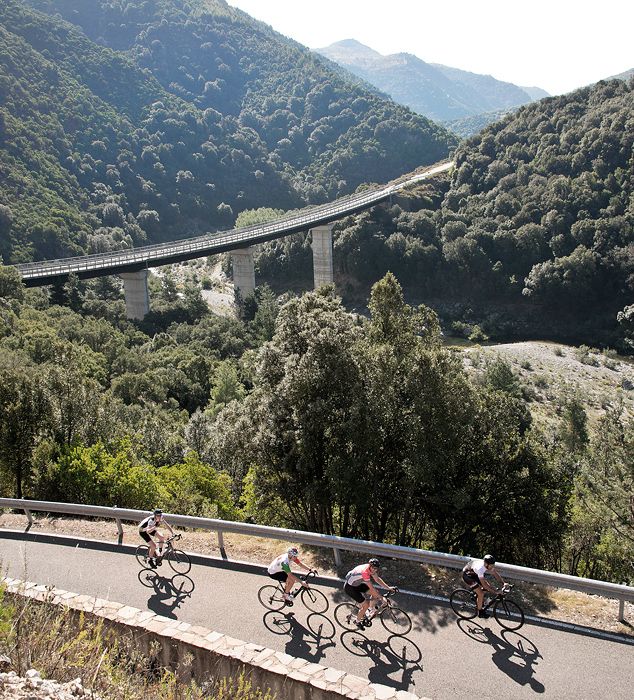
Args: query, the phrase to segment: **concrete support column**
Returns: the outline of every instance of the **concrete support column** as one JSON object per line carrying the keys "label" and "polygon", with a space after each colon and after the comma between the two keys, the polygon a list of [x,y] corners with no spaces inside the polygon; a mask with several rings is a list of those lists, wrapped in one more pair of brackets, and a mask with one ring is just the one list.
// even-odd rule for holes
{"label": "concrete support column", "polygon": [[126,316],[130,319],[142,319],[149,311],[149,297],[147,281],[148,272],[146,268],[137,272],[124,273],[120,273],[121,278],[123,279],[126,308]]}
{"label": "concrete support column", "polygon": [[243,299],[255,290],[255,277],[252,246],[247,248],[231,251],[231,256],[233,272],[233,279],[234,289],[239,292]]}
{"label": "concrete support column", "polygon": [[310,229],[312,236],[313,264],[314,268],[314,285],[315,289],[334,282],[333,268],[332,235],[333,224],[327,224]]}

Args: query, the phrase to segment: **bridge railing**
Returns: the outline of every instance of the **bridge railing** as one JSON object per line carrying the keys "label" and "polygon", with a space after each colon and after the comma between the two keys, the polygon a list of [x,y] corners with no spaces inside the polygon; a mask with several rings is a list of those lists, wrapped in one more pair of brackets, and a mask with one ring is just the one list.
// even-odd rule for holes
{"label": "bridge railing", "polygon": [[[301,544],[332,549],[336,565],[341,566],[340,554],[342,550],[448,568],[461,569],[469,559],[468,557],[376,542],[276,527],[239,522],[166,513],[165,517],[173,524],[182,527],[216,532],[221,556],[227,559],[223,535],[227,533],[288,541]],[[619,600],[619,620],[624,621],[624,602],[634,602],[634,587],[508,564],[495,564],[506,578],[548,586],[573,590]],[[109,519],[116,521],[120,545],[123,538],[122,521],[139,522],[148,515],[147,511],[100,506],[19,499],[0,498],[0,509],[21,510],[27,515],[29,529],[33,522],[32,512],[52,513]]]}

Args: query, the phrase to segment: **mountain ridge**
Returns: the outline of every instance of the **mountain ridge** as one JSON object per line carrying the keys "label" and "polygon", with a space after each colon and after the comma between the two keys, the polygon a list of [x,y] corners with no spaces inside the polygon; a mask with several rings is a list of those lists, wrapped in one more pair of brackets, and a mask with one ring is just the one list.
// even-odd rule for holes
{"label": "mountain ridge", "polygon": [[534,99],[549,96],[540,88],[525,88],[484,75],[425,61],[410,53],[402,52],[385,56],[354,39],[347,39],[313,51],[337,63],[389,95],[396,101],[409,107],[415,111],[437,121],[444,122],[517,107],[530,102]]}

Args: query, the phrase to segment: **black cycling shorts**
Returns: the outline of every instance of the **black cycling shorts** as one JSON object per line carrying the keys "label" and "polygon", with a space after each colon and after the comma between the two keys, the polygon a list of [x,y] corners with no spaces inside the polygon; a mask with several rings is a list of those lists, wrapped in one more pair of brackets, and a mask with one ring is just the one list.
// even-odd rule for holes
{"label": "black cycling shorts", "polygon": [[281,572],[277,572],[270,574],[268,574],[271,578],[277,581],[286,582],[288,578],[288,574],[284,571],[279,571]]}
{"label": "black cycling shorts", "polygon": [[358,603],[362,603],[365,601],[365,597],[363,593],[369,590],[367,584],[363,583],[356,586],[352,586],[345,582],[344,591],[352,598]]}
{"label": "black cycling shorts", "polygon": [[462,578],[465,584],[470,588],[475,588],[482,585],[481,584],[480,580],[477,574],[473,571],[463,571]]}
{"label": "black cycling shorts", "polygon": [[139,534],[142,539],[149,543],[150,542],[152,541],[147,531],[139,531]]}

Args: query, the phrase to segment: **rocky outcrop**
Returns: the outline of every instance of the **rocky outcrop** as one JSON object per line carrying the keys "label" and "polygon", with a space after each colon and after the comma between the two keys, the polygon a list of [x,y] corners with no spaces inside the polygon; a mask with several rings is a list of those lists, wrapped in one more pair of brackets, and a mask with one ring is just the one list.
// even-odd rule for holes
{"label": "rocky outcrop", "polygon": [[[84,689],[81,678],[62,684],[42,678],[37,670],[32,669],[27,672],[25,677],[20,677],[13,671],[0,673],[0,697],[4,700],[75,700],[90,694]],[[92,695],[89,697],[99,700],[98,696]]]}

